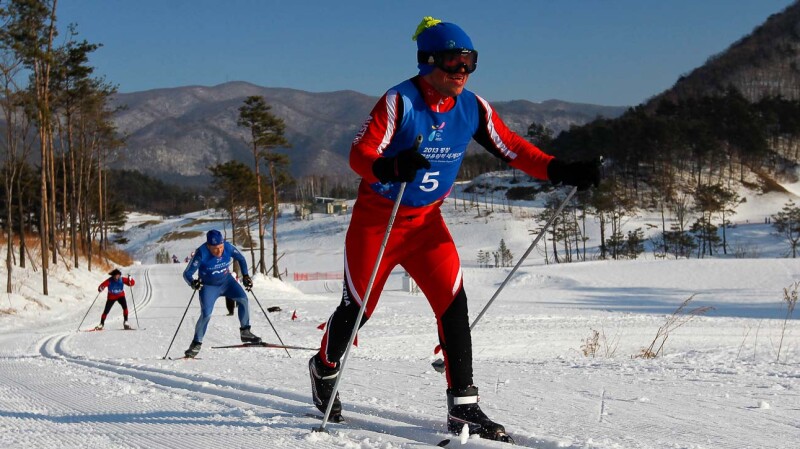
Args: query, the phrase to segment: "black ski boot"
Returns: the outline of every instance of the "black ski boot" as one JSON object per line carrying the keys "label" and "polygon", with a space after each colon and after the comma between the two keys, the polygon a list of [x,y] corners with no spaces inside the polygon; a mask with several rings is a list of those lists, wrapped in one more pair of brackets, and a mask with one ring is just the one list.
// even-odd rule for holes
{"label": "black ski boot", "polygon": [[[318,353],[309,360],[309,368],[312,390],[312,398],[316,407],[322,412],[325,413],[327,409],[339,371],[338,367],[334,368],[327,367],[322,361]],[[341,415],[342,409],[338,391],[334,399],[329,419],[334,422],[340,422],[342,419]]]}
{"label": "black ski boot", "polygon": [[192,358],[196,357],[199,352],[201,348],[202,344],[201,342],[193,341],[192,342],[189,347],[184,353],[186,358]]}
{"label": "black ski boot", "polygon": [[470,386],[465,388],[456,390],[450,389],[447,390],[448,411],[448,430],[455,434],[460,434],[463,428],[464,424],[468,424],[469,434],[477,434],[482,438],[513,443],[513,440],[505,432],[504,426],[494,422],[485,415],[478,404],[479,399],[478,392],[478,388],[474,386]]}
{"label": "black ski boot", "polygon": [[253,334],[250,330],[250,326],[240,328],[240,336],[242,343],[249,344],[258,344],[262,342],[261,338]]}

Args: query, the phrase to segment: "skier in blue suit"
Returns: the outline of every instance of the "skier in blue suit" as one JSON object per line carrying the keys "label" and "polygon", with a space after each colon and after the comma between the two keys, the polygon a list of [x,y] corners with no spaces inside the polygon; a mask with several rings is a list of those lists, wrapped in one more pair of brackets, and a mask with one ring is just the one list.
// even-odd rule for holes
{"label": "skier in blue suit", "polygon": [[[253,287],[252,280],[248,273],[247,263],[245,258],[237,248],[225,241],[221,233],[217,230],[210,230],[207,234],[207,242],[198,248],[183,273],[183,277],[188,285],[199,292],[201,308],[201,314],[196,324],[194,338],[189,348],[185,352],[185,356],[190,358],[194,357],[199,353],[216,300],[221,296],[234,300],[238,305],[238,316],[240,323],[240,338],[243,343],[260,343],[261,339],[250,332],[248,299],[244,290],[232,275],[230,267],[233,259],[239,262],[242,272],[242,283],[248,290]],[[196,271],[199,278],[193,278]]]}

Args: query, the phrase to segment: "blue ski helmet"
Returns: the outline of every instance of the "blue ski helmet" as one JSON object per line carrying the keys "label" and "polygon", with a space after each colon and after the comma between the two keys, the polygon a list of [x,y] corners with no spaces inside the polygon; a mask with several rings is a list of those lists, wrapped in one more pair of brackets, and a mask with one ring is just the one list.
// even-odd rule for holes
{"label": "blue ski helmet", "polygon": [[207,244],[214,246],[220,245],[225,241],[221,233],[217,230],[210,230],[207,234]]}
{"label": "blue ski helmet", "polygon": [[438,52],[457,50],[469,50],[474,51],[475,49],[469,36],[457,25],[439,20],[432,17],[424,17],[422,21],[418,26],[416,32],[412,38],[417,41],[418,53],[418,62],[419,74],[423,76],[433,71],[435,66],[431,62],[425,63],[422,62],[423,56],[427,57]]}

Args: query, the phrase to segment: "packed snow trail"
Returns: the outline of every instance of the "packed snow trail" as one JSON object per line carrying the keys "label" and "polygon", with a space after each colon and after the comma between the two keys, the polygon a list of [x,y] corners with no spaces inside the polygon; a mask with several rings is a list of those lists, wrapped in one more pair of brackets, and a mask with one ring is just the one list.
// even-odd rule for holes
{"label": "packed snow trail", "polygon": [[[268,437],[268,447],[348,447],[353,444],[369,447],[431,447],[447,436],[441,419],[365,406],[349,407],[347,425],[331,425],[330,434],[315,434],[310,431],[319,421],[307,415],[314,410],[307,391],[300,393],[271,385],[259,385],[203,372],[201,360],[182,362],[159,359],[156,355],[170,333],[170,326],[176,326],[188,300],[175,293],[185,291],[176,266],[163,265],[134,271],[137,282],[134,292],[139,320],[147,330],[136,332],[114,332],[121,329],[120,313],[112,311],[105,330],[91,333],[56,331],[40,339],[34,346],[35,354],[0,357],[0,417],[0,447],[133,447],[156,448],[221,447],[262,447]],[[196,309],[193,317],[187,316],[171,354],[180,355],[197,317]],[[495,442],[475,441],[463,447],[494,447]],[[237,323],[227,322],[228,331],[228,342],[238,329]],[[227,357],[235,358],[243,354],[238,351],[229,351]],[[86,322],[97,318],[97,311],[93,310]],[[307,359],[299,356],[297,364],[304,365]],[[147,340],[153,344],[132,343],[137,340]],[[227,317],[215,316],[213,320],[221,321]]]}
{"label": "packed snow trail", "polygon": [[[480,387],[483,411],[505,426],[521,447],[613,449],[687,448],[694,449],[787,448],[800,438],[800,374],[796,320],[790,320],[783,361],[776,363],[774,349],[781,330],[780,289],[797,276],[797,261],[786,259],[755,260],[598,262],[522,268],[473,336],[476,384]],[[448,437],[448,447],[482,448],[510,446],[471,438],[461,447],[459,437],[445,434],[444,377],[430,369],[436,337],[435,323],[424,298],[398,290],[399,275],[393,277],[355,352],[341,387],[346,424],[329,424],[330,435],[310,432],[321,423],[305,414],[318,412],[311,404],[306,351],[292,351],[292,359],[275,349],[210,349],[238,342],[238,320],[227,316],[222,299],[218,301],[199,360],[161,360],[193,293],[180,278],[182,263],[132,269],[137,282],[133,292],[142,331],[122,331],[121,310],[113,309],[102,332],[74,331],[94,295],[94,282],[71,283],[70,288],[87,290],[84,300],[65,303],[57,319],[33,321],[0,333],[0,448],[46,447],[53,449],[86,447],[145,448],[245,447],[390,449],[431,447]],[[329,293],[310,283],[308,295],[289,285],[258,276],[254,291],[265,306],[283,306],[270,317],[286,344],[308,347],[319,345],[321,331],[317,329],[341,298],[338,292]],[[686,295],[698,291],[698,304],[714,304],[716,316],[698,317],[670,336],[665,356],[651,360],[632,358]],[[505,270],[468,269],[466,280],[475,312],[505,277]],[[582,356],[579,349],[593,328],[620,339],[614,355]],[[189,309],[169,356],[180,357],[191,340],[199,309],[196,301]],[[254,332],[269,342],[277,341],[260,309],[250,314]],[[89,313],[85,327],[96,325],[102,306],[98,303]],[[669,286],[682,279],[681,291]]]}
{"label": "packed snow trail", "polygon": [[[296,440],[291,429],[272,423],[281,421],[285,412],[274,410],[264,405],[243,409],[240,401],[228,399],[232,394],[207,393],[186,376],[172,376],[169,370],[155,370],[105,359],[80,356],[69,350],[74,344],[91,349],[84,334],[62,333],[43,339],[39,346],[41,357],[27,356],[0,358],[0,397],[12,403],[1,408],[9,411],[0,415],[0,447],[133,447],[160,448],[256,446],[263,442],[264,426],[270,426],[270,436],[277,445],[284,439]],[[137,309],[142,312],[142,319],[147,319],[154,291],[148,270],[138,275],[143,282]],[[116,348],[122,338],[135,338],[130,333],[105,330],[86,337],[94,339],[104,338]],[[316,447],[315,442],[292,442],[299,447]],[[107,330],[120,325],[119,320],[110,320]]]}

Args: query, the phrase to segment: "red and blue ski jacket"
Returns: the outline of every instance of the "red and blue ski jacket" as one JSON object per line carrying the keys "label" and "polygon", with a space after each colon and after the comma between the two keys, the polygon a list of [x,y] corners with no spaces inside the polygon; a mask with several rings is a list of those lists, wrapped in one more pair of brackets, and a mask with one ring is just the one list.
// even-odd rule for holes
{"label": "red and blue ski jacket", "polygon": [[106,288],[108,288],[108,292],[107,299],[110,301],[119,299],[125,297],[124,286],[127,285],[132,287],[136,284],[132,277],[121,277],[115,281],[114,277],[110,277],[98,286],[98,292],[102,292]]}
{"label": "red and blue ski jacket", "polygon": [[369,190],[390,200],[395,200],[401,183],[381,184],[372,171],[372,165],[378,157],[390,157],[412,146],[417,135],[422,134],[424,140],[418,151],[432,164],[430,169],[418,171],[414,181],[407,183],[402,202],[403,206],[419,207],[432,204],[443,199],[449,194],[465,154],[468,143],[473,139],[492,154],[535,178],[547,180],[547,166],[553,158],[508,128],[488,102],[465,88],[458,97],[442,97],[419,75],[388,90],[376,104],[351,146],[350,164],[354,171],[362,177],[361,191]]}

